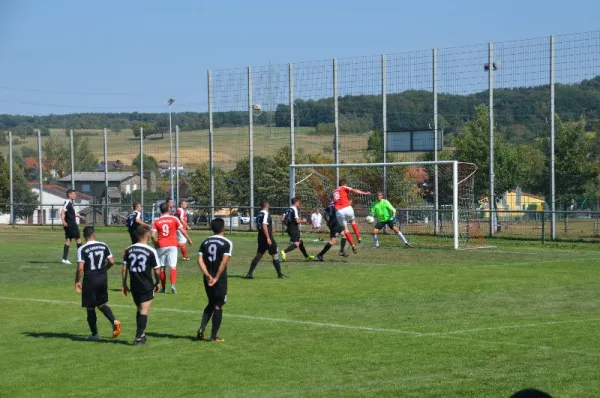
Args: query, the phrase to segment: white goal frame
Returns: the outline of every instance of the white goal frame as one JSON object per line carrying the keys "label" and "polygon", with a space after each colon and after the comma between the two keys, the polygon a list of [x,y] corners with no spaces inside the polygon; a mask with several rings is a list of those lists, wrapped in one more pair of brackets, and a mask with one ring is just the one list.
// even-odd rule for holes
{"label": "white goal frame", "polygon": [[[336,168],[336,187],[339,183],[339,168],[352,168],[383,167],[383,172],[382,179],[386,174],[387,167],[396,166],[434,166],[437,174],[437,167],[440,165],[452,165],[452,189],[453,193],[452,208],[452,229],[453,245],[454,249],[459,249],[459,210],[458,206],[459,192],[459,186],[458,165],[466,162],[452,161],[416,161],[412,162],[399,162],[377,163],[346,163],[314,164],[291,164],[289,169],[290,177],[290,183],[289,187],[290,199],[295,196],[295,170],[305,168]],[[438,182],[436,179],[435,184],[435,192],[438,192]],[[436,216],[438,213],[439,208],[435,208]]]}

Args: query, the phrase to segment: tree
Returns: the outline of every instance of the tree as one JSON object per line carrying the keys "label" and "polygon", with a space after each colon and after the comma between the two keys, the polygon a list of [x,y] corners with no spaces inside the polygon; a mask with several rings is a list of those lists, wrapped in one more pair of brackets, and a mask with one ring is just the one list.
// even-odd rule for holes
{"label": "tree", "polygon": [[[44,141],[42,152],[42,156],[43,170],[49,171],[54,170],[61,177],[70,173],[71,169],[70,145],[55,138],[56,137],[52,137]],[[98,165],[98,160],[92,152],[89,145],[89,140],[78,135],[74,135],[73,144],[74,152],[75,168],[76,172],[95,171]]]}
{"label": "tree", "polygon": [[[22,168],[15,165],[13,167],[13,200],[15,204],[14,209],[15,217],[22,218],[27,217],[32,215],[38,203],[38,196],[30,188],[27,181],[24,176]],[[0,153],[0,203],[0,211],[6,213],[10,213],[10,172],[8,163]]]}
{"label": "tree", "polygon": [[[204,163],[197,168],[189,180],[190,197],[197,201],[198,205],[210,205],[210,171],[208,163]],[[220,169],[216,168],[214,170],[214,181],[215,205],[226,205],[230,204],[230,197],[228,186],[226,173]]]}
{"label": "tree", "polygon": [[154,123],[146,122],[136,122],[132,125],[132,129],[134,137],[139,137],[141,129],[143,128],[144,134],[144,139],[151,135],[156,134],[155,125]]}
{"label": "tree", "polygon": [[[158,161],[151,155],[144,154],[144,172],[153,172],[157,174],[159,173]],[[139,153],[132,162],[132,166],[139,172],[141,167],[140,160],[140,155]]]}

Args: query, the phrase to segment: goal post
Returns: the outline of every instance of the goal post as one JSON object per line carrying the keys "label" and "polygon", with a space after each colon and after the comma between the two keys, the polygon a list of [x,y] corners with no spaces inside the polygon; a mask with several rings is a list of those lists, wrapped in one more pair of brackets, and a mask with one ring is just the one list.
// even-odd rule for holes
{"label": "goal post", "polygon": [[[300,196],[305,209],[325,208],[330,202],[332,193],[336,186],[336,175],[347,180],[350,187],[372,192],[370,196],[352,195],[353,203],[358,222],[363,230],[372,228],[363,219],[369,212],[377,192],[381,191],[397,210],[396,217],[404,234],[418,236],[424,246],[433,245],[451,246],[455,249],[479,247],[486,246],[482,236],[479,232],[479,211],[474,196],[474,178],[477,168],[474,164],[455,161],[415,161],[411,162],[315,164],[298,164],[290,165],[290,197]],[[434,178],[437,171],[438,179]]]}

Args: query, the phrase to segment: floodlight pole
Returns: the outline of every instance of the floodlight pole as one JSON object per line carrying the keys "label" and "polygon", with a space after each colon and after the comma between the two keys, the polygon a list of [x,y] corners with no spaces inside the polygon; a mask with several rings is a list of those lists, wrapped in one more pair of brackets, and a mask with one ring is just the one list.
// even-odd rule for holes
{"label": "floodlight pole", "polygon": [[249,229],[252,230],[254,221],[254,156],[253,133],[253,94],[252,90],[253,86],[252,75],[252,71],[251,67],[248,67],[248,109],[249,131],[249,171],[250,193],[250,212]]}
{"label": "floodlight pole", "polygon": [[175,182],[175,189],[176,197],[175,195],[176,200],[176,204],[177,206],[180,200],[179,183],[179,131],[179,127],[177,124],[175,127],[175,158],[176,166],[175,177],[176,175]]}
{"label": "floodlight pole", "polygon": [[174,102],[174,99],[170,98],[168,101],[169,117],[169,164],[170,174],[169,172],[170,178],[170,195],[171,199],[175,199],[174,195],[173,176],[173,150],[172,127],[172,117],[171,106]]}
{"label": "floodlight pole", "polygon": [[[437,49],[434,48],[432,52],[433,61],[432,66],[433,74],[432,78],[433,82],[433,101],[434,123],[434,161],[438,162],[438,153],[439,141],[438,134],[438,106],[437,71]],[[439,171],[437,163],[434,168],[434,220],[433,218],[434,225],[434,234],[439,234]]]}
{"label": "floodlight pole", "polygon": [[488,66],[489,86],[489,213],[490,217],[489,222],[489,235],[494,237],[495,229],[495,217],[496,219],[495,206],[494,179],[494,123],[493,90],[494,65],[493,56],[493,43],[489,42]]}
{"label": "floodlight pole", "polygon": [[[290,164],[293,165],[295,164],[295,129],[294,125],[295,121],[294,87],[293,70],[293,63],[289,63],[289,95],[290,117]],[[290,202],[295,193],[295,176],[294,169],[291,169],[290,178],[289,185],[290,183]]]}
{"label": "floodlight pole", "polygon": [[12,137],[12,133],[10,130],[8,133],[9,155],[9,190],[10,212],[10,222],[15,228],[14,200],[13,183],[13,154]]}
{"label": "floodlight pole", "polygon": [[210,185],[210,220],[214,219],[215,193],[215,187],[214,164],[214,135],[213,128],[212,89],[212,72],[210,69],[207,73],[208,99],[209,127],[209,163]]}
{"label": "floodlight pole", "polygon": [[[382,94],[382,146],[383,152],[382,157],[383,163],[387,163],[387,86],[387,78],[386,55],[382,53],[381,58],[381,62],[382,88],[381,86]],[[383,192],[384,198],[387,198],[387,166],[383,166]]]}
{"label": "floodlight pole", "polygon": [[39,195],[40,215],[38,221],[40,225],[43,224],[43,216],[44,212],[43,201],[43,175],[42,154],[41,131],[39,128],[37,131],[38,157],[39,175]]}
{"label": "floodlight pole", "polygon": [[75,174],[74,155],[74,134],[73,129],[70,129],[70,150],[71,170],[71,189],[75,189],[75,179],[74,172]]}
{"label": "floodlight pole", "polygon": [[[339,165],[339,115],[338,92],[338,73],[337,60],[333,58],[333,86],[334,108],[334,125],[335,129],[334,144],[334,162]],[[336,187],[339,186],[340,175],[339,174],[339,169],[340,168],[336,167]]]}

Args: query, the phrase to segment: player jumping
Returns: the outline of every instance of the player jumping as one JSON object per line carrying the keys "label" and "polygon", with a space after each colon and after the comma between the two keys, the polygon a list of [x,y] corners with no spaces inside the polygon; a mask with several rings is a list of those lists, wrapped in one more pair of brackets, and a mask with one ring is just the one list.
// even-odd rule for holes
{"label": "player jumping", "polygon": [[353,230],[359,244],[361,243],[360,231],[355,220],[354,210],[351,205],[348,195],[350,193],[355,193],[361,195],[369,195],[372,193],[348,187],[345,179],[339,179],[340,186],[333,191],[333,197],[334,207],[336,211],[336,217],[339,223],[344,228],[344,235],[352,247],[352,250],[356,255],[357,251],[356,246],[350,233],[348,227],[348,221],[350,221]]}
{"label": "player jumping", "polygon": [[394,231],[398,236],[400,240],[404,243],[406,247],[412,247],[405,237],[396,225],[395,216],[396,210],[389,201],[383,198],[383,192],[377,192],[377,199],[373,204],[371,208],[371,214],[375,216],[377,222],[374,227],[372,233],[375,248],[379,248],[380,244],[378,236],[378,232],[386,225]]}

